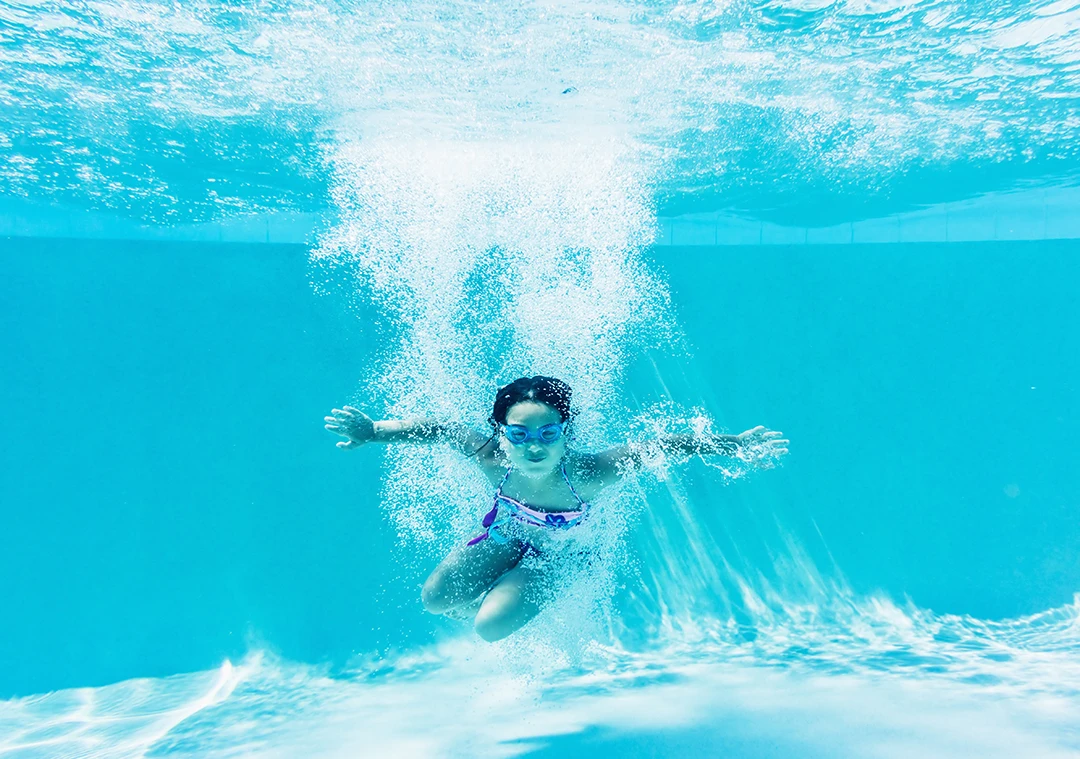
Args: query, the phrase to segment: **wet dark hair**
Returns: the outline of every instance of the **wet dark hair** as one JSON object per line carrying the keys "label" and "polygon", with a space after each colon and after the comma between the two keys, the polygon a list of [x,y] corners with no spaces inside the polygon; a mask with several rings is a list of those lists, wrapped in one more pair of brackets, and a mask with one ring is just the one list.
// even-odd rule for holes
{"label": "wet dark hair", "polygon": [[561,380],[551,377],[538,375],[531,377],[522,377],[504,386],[498,390],[491,414],[488,421],[493,427],[492,436],[479,448],[469,456],[476,456],[493,441],[498,433],[498,425],[506,423],[507,413],[512,406],[523,401],[533,401],[546,404],[560,413],[560,422],[569,422],[575,414],[571,406],[572,391],[569,385]]}
{"label": "wet dark hair", "polygon": [[505,424],[508,411],[514,404],[527,400],[543,403],[558,411],[562,422],[568,421],[572,417],[571,402],[572,390],[568,384],[556,378],[544,376],[522,377],[503,387],[497,393],[490,420],[498,424]]}

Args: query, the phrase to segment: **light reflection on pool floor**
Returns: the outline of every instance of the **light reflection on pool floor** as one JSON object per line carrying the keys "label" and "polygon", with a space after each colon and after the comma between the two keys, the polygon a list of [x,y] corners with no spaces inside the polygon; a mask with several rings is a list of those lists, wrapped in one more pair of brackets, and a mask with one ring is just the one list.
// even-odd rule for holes
{"label": "light reflection on pool floor", "polygon": [[0,704],[0,756],[17,758],[169,756],[206,757],[342,757],[373,756],[564,757],[605,755],[770,757],[1043,757],[1051,759],[1080,756],[1080,603],[1022,619],[996,623],[912,613],[875,598],[855,608],[846,628],[799,629],[798,624],[759,630],[750,642],[725,642],[722,630],[697,630],[645,653],[595,646],[578,667],[539,663],[525,668],[531,643],[527,635],[492,647],[470,638],[453,639],[417,653],[366,661],[341,676],[255,652],[237,666],[226,662],[219,670],[18,699]]}

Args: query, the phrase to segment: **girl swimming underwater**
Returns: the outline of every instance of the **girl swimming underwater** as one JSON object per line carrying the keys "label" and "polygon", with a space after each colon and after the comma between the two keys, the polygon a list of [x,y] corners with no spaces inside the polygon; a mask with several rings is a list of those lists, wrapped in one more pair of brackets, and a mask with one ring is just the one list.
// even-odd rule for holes
{"label": "girl swimming underwater", "polygon": [[[369,442],[446,443],[475,460],[496,490],[490,510],[483,517],[475,537],[452,550],[425,581],[422,592],[423,605],[431,614],[459,614],[482,595],[474,620],[476,632],[488,642],[507,637],[534,617],[542,607],[545,568],[521,563],[526,554],[542,555],[559,537],[566,537],[589,516],[589,502],[638,462],[641,452],[627,445],[588,455],[568,448],[567,435],[573,417],[570,386],[560,380],[543,376],[517,379],[498,391],[489,421],[495,431],[487,438],[463,425],[423,421],[374,421],[356,408],[346,406],[325,417],[326,429],[347,439],[336,444],[347,451]],[[737,435],[670,435],[655,441],[665,453],[733,455],[752,446],[757,456],[771,457],[788,453],[782,434],[759,426]]]}

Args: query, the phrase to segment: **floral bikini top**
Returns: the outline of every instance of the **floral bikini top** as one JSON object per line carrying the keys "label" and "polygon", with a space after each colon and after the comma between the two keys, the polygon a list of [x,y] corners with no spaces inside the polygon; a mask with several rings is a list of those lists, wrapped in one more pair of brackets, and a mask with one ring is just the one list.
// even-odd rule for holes
{"label": "floral bikini top", "polygon": [[[540,511],[502,493],[502,489],[512,471],[512,467],[507,470],[495,493],[493,505],[482,521],[485,531],[467,543],[473,545],[489,537],[499,543],[506,543],[508,538],[498,530],[512,519],[528,525],[556,529],[566,529],[578,525],[586,516],[588,505],[580,496],[570,482],[565,469],[565,463],[559,467],[564,480],[580,506],[577,510],[553,512]],[[505,508],[505,514],[499,518],[500,505]]]}

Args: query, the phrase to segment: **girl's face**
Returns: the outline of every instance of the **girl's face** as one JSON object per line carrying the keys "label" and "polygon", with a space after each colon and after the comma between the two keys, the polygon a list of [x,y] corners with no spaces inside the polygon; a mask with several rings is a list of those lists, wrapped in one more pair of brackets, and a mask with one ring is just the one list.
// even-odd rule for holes
{"label": "girl's face", "polygon": [[562,421],[559,412],[554,408],[542,402],[527,400],[516,403],[508,409],[506,419],[506,426],[518,425],[527,428],[529,432],[529,440],[515,446],[507,438],[504,431],[500,438],[500,446],[515,469],[530,477],[541,478],[549,474],[557,468],[566,451],[566,435],[551,443],[545,443],[536,437],[538,430],[547,425],[558,424]]}

